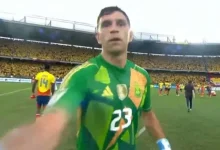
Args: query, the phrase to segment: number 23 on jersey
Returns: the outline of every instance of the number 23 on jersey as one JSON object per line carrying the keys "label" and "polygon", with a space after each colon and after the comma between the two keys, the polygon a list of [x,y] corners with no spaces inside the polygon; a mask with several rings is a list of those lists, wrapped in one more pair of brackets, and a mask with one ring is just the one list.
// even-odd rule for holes
{"label": "number 23 on jersey", "polygon": [[[112,121],[110,125],[110,130],[113,131],[117,131],[121,128],[124,129],[130,126],[132,121],[132,109],[130,108],[125,108],[122,110],[119,109],[114,111],[113,114],[117,116],[112,120]],[[118,125],[123,115],[124,113],[125,115],[125,125],[124,123],[121,127]]]}

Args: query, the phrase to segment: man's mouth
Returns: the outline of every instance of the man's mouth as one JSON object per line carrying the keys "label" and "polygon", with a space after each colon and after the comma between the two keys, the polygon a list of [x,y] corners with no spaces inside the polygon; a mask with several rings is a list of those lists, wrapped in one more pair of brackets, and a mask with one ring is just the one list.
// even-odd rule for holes
{"label": "man's mouth", "polygon": [[109,40],[111,42],[122,41],[120,38],[113,38]]}

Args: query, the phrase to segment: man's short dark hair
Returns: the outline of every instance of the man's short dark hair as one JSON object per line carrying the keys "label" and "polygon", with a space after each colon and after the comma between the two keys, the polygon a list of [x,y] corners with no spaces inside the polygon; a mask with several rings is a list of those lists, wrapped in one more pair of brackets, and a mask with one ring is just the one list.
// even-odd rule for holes
{"label": "man's short dark hair", "polygon": [[109,6],[111,7],[106,7],[101,10],[99,15],[97,19],[97,27],[98,25],[101,17],[102,17],[106,15],[109,15],[117,11],[122,13],[126,18],[129,25],[130,25],[130,20],[127,14],[120,8],[116,6]]}
{"label": "man's short dark hair", "polygon": [[187,82],[190,84],[192,84],[192,81],[190,80]]}
{"label": "man's short dark hair", "polygon": [[45,70],[50,70],[50,65],[49,64],[45,64],[44,67]]}

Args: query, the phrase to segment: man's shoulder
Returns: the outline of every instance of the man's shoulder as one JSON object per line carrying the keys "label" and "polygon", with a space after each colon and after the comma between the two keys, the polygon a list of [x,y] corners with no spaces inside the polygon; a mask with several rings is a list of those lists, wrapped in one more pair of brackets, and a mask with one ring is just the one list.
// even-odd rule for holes
{"label": "man's shoulder", "polygon": [[54,74],[50,73],[51,78],[56,78]]}
{"label": "man's shoulder", "polygon": [[82,84],[83,82],[88,80],[89,77],[93,76],[98,69],[97,65],[89,61],[88,61],[84,63],[75,67],[65,76],[61,85],[61,88],[67,87],[69,84],[70,83],[74,82],[78,82]]}
{"label": "man's shoulder", "polygon": [[148,71],[136,64],[134,64],[134,69],[142,74],[147,77],[149,77],[149,73],[147,72]]}
{"label": "man's shoulder", "polygon": [[185,86],[186,90],[187,89],[191,88],[191,85],[187,84]]}
{"label": "man's shoulder", "polygon": [[70,72],[72,74],[79,74],[83,75],[85,74],[87,76],[91,75],[98,70],[98,65],[95,63],[89,60],[89,61],[86,62],[80,65],[73,68]]}
{"label": "man's shoulder", "polygon": [[37,78],[41,76],[42,74],[42,72],[38,72],[36,75]]}
{"label": "man's shoulder", "polygon": [[[135,66],[131,69],[133,69],[139,73],[140,74],[142,75],[139,77],[143,79],[143,81],[146,81],[146,83],[151,83],[151,80],[148,72],[143,68],[136,64],[133,65]],[[143,77],[145,78],[142,78]]]}
{"label": "man's shoulder", "polygon": [[42,71],[38,72],[37,71],[37,75],[43,74],[42,73]]}

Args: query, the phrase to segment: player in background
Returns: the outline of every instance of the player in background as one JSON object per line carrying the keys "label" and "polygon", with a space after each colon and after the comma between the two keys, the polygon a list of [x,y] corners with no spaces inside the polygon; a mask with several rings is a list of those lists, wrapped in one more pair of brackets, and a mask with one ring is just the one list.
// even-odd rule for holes
{"label": "player in background", "polygon": [[215,90],[217,89],[214,88],[214,84],[213,84],[210,82],[211,95],[212,96],[216,96],[216,91]]}
{"label": "player in background", "polygon": [[124,11],[117,7],[106,7],[100,11],[97,21],[97,32],[96,37],[98,42],[102,47],[102,53],[96,57],[89,60],[80,66],[72,70],[68,73],[58,91],[53,95],[43,116],[33,124],[24,126],[15,130],[15,132],[11,132],[4,137],[2,141],[2,145],[7,150],[52,150],[58,145],[64,129],[72,117],[76,115],[74,112],[81,106],[82,110],[80,130],[77,140],[77,150],[136,150],[136,137],[140,116],[141,115],[145,126],[150,133],[155,137],[159,150],[171,150],[169,142],[166,137],[156,116],[152,109],[151,102],[151,80],[147,71],[127,59],[127,54],[128,44],[132,41],[133,35],[131,31],[129,18]]}
{"label": "player in background", "polygon": [[166,93],[164,93],[168,96],[170,92],[171,87],[171,83],[167,81],[165,83],[165,89]]}
{"label": "player in background", "polygon": [[195,98],[195,89],[192,81],[189,81],[188,84],[186,84],[185,88],[184,86],[185,94],[186,101],[188,112],[192,111],[193,102],[193,98]]}
{"label": "player in background", "polygon": [[198,90],[198,84],[194,84],[195,91],[197,92]]}
{"label": "player in background", "polygon": [[205,91],[205,84],[203,82],[201,85],[200,96],[203,97],[204,97]]}
{"label": "player in background", "polygon": [[162,95],[164,83],[162,82],[159,83],[158,93],[159,91],[159,96],[161,96]]}
{"label": "player in background", "polygon": [[180,84],[178,82],[176,85],[176,96],[181,96],[179,94],[180,88]]}
{"label": "player in background", "polygon": [[167,95],[169,95],[171,88],[172,85],[169,81],[168,84],[169,82],[168,87],[168,91]]}
{"label": "player in background", "polygon": [[184,89],[184,84],[182,82],[180,85],[180,92],[182,93]]}
{"label": "player in background", "polygon": [[34,83],[35,79],[34,75],[31,80],[31,83]]}
{"label": "player in background", "polygon": [[210,83],[209,82],[206,88],[208,93],[209,98],[210,97],[212,97],[211,90],[212,88]]}
{"label": "player in background", "polygon": [[37,86],[37,94],[36,99],[37,105],[36,118],[39,118],[41,115],[42,110],[44,110],[50,99],[51,95],[53,95],[55,91],[55,82],[56,80],[54,75],[49,72],[50,70],[50,66],[46,64],[44,67],[44,71],[37,73],[37,74],[35,78],[34,82],[32,86],[32,95],[31,97],[32,99],[35,98],[35,90]]}
{"label": "player in background", "polygon": [[201,84],[198,83],[197,86],[197,91],[199,95],[201,88]]}
{"label": "player in background", "polygon": [[165,81],[164,85],[165,85],[164,95],[167,95],[168,91],[168,87],[169,85],[168,81]]}

